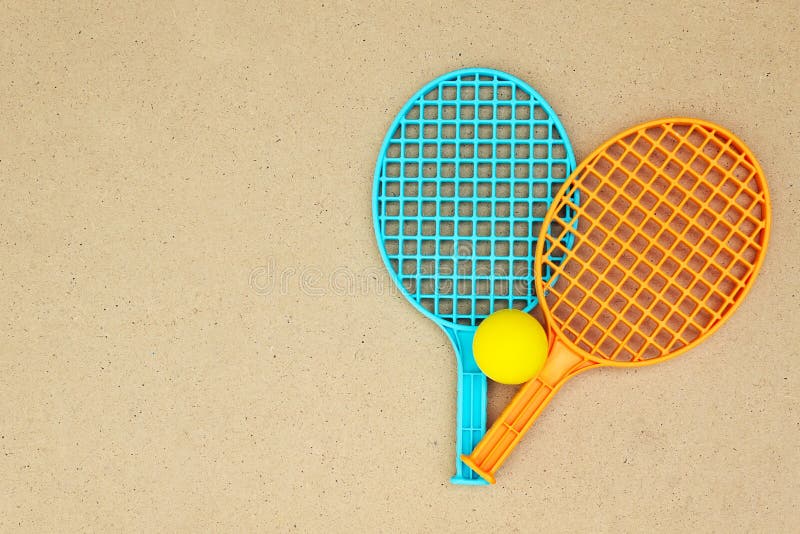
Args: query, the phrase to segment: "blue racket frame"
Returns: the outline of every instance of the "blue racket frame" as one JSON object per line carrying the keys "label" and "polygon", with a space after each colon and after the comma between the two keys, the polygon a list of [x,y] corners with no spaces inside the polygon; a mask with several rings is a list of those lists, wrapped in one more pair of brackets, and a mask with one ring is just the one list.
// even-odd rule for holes
{"label": "blue racket frame", "polygon": [[[550,105],[526,83],[499,70],[471,68],[448,73],[424,85],[402,108],[385,136],[375,170],[373,196],[373,223],[382,259],[398,289],[417,309],[441,327],[453,344],[458,364],[457,399],[456,472],[450,481],[456,484],[483,485],[487,483],[460,460],[461,454],[469,454],[486,431],[487,380],[474,361],[472,343],[478,323],[493,311],[511,306],[528,312],[538,304],[533,283],[533,255],[543,217],[561,185],[575,168],[574,153],[563,127]],[[468,274],[459,272],[459,265],[466,260],[471,268]],[[517,235],[517,223],[527,223],[523,235]],[[487,277],[480,272],[481,263],[490,269]],[[479,232],[480,226],[489,224],[490,232]],[[507,293],[502,296],[503,284],[507,284]],[[547,280],[550,272],[540,274]]]}

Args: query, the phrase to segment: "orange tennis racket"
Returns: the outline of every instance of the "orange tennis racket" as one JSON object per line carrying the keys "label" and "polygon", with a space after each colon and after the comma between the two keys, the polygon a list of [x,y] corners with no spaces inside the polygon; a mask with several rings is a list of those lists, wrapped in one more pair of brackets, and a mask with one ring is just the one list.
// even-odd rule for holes
{"label": "orange tennis racket", "polygon": [[[463,456],[463,461],[490,483],[496,482],[493,476],[553,396],[569,378],[588,369],[604,366],[630,367],[657,363],[686,352],[719,328],[743,300],[763,260],[770,227],[770,211],[768,193],[761,168],[748,148],[730,132],[713,124],[695,119],[673,118],[646,123],[619,134],[598,148],[574,170],[545,216],[535,255],[536,289],[548,328],[550,353],[540,376],[523,386],[470,455]],[[571,219],[564,215],[569,208],[574,211]]]}

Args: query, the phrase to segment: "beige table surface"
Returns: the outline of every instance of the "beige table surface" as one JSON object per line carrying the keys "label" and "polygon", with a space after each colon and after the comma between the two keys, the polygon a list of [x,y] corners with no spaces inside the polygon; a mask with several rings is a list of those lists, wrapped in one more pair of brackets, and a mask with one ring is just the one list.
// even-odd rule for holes
{"label": "beige table surface", "polygon": [[[551,532],[796,532],[800,525],[800,270],[800,181],[800,13],[796,1],[700,2],[459,2],[445,8],[425,2],[316,2],[201,3],[133,2],[4,2],[0,14],[0,401],[0,531]],[[680,359],[653,368],[591,372],[566,386],[489,488],[453,487],[455,359],[443,333],[389,288],[372,232],[370,205],[373,167],[383,135],[398,109],[423,83],[463,65],[503,69],[530,82],[558,111],[580,159],[607,137],[628,126],[661,116],[688,115],[713,120],[737,132],[758,156],[771,187],[775,232],[760,277],[744,305],[712,339]],[[490,415],[496,415],[513,390],[493,387]]]}

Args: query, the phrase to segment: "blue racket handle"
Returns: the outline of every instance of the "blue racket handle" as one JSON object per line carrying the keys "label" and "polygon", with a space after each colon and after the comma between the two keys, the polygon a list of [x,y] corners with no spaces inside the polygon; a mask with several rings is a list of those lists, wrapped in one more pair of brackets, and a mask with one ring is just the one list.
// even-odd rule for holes
{"label": "blue racket handle", "polygon": [[476,364],[473,353],[472,346],[476,328],[456,329],[443,327],[450,338],[456,353],[458,371],[457,396],[456,462],[456,473],[451,479],[451,483],[465,485],[484,485],[489,484],[461,460],[461,454],[470,454],[486,431],[487,382],[486,377]]}

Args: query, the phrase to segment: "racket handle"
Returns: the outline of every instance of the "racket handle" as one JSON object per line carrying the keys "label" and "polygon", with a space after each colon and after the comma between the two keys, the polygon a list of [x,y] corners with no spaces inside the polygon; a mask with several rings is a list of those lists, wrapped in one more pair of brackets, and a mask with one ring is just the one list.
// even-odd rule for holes
{"label": "racket handle", "polygon": [[471,452],[483,436],[486,429],[486,414],[487,380],[485,375],[480,372],[459,372],[459,387],[457,404],[456,473],[451,479],[451,483],[465,485],[486,485],[486,481],[468,467],[461,459],[463,455]]}
{"label": "racket handle", "polygon": [[544,367],[538,377],[523,385],[483,438],[469,455],[462,455],[462,460],[474,471],[490,483],[495,484],[494,475],[554,395],[569,378],[595,364],[575,354],[556,338]]}
{"label": "racket handle", "polygon": [[456,453],[455,457],[456,469],[455,475],[451,479],[451,483],[462,485],[487,485],[486,481],[462,462],[461,456],[470,453],[486,431],[487,379],[475,362],[472,347],[475,332],[474,328],[464,330],[448,331],[457,355],[458,365],[456,432]]}

